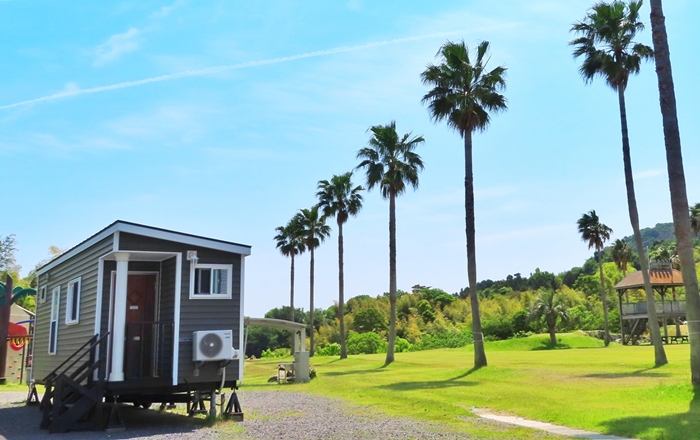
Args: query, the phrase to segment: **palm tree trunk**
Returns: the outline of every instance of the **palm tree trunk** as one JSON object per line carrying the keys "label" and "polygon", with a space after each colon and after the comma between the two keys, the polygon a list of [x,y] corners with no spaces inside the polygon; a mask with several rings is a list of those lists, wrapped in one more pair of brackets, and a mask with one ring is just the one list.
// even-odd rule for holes
{"label": "palm tree trunk", "polygon": [[698,284],[693,255],[692,234],[690,223],[680,137],[677,115],[675,95],[667,36],[661,0],[651,0],[651,13],[652,35],[659,88],[667,162],[671,203],[677,247],[686,294],[686,308],[690,348],[691,380],[693,385],[700,385],[700,297],[698,293]]}
{"label": "palm tree trunk", "polygon": [[[290,285],[290,321],[294,322],[294,286],[295,264],[294,253],[291,253]],[[293,357],[294,355],[295,344],[296,338],[296,333],[291,331],[291,336],[290,343],[291,341],[290,350]]]}
{"label": "palm tree trunk", "polygon": [[607,299],[604,282],[602,255],[603,250],[601,248],[597,250],[599,268],[599,272],[601,292],[601,297],[603,306],[604,322],[604,342],[606,347],[610,344],[610,339],[608,321],[608,316]]}
{"label": "palm tree trunk", "polygon": [[340,359],[347,359],[347,354],[345,336],[344,313],[344,254],[343,237],[342,222],[338,220],[338,254],[339,276],[339,292],[338,313],[340,337],[340,344],[341,348],[340,355]]}
{"label": "palm tree trunk", "polygon": [[465,164],[465,224],[467,255],[467,263],[468,279],[470,291],[470,300],[472,312],[473,333],[474,345],[474,367],[479,368],[487,366],[487,360],[484,347],[484,344],[477,292],[477,274],[476,267],[475,234],[474,195],[472,153],[472,132],[468,130],[464,132]]}
{"label": "palm tree trunk", "polygon": [[389,330],[387,352],[385,364],[391,364],[394,360],[395,337],[396,331],[396,304],[397,300],[396,245],[396,221],[395,204],[396,194],[392,191],[390,195],[389,243],[390,249],[390,284],[389,288],[390,298],[390,326]]}
{"label": "palm tree trunk", "polygon": [[310,343],[309,356],[312,357],[314,356],[314,335],[315,331],[314,324],[314,266],[315,262],[314,253],[314,249],[313,245],[310,249],[310,315],[309,313],[310,320],[309,324],[310,330]]}
{"label": "palm tree trunk", "polygon": [[555,347],[557,345],[557,341],[556,336],[555,326],[549,325],[548,324],[548,328],[550,336],[550,342],[552,346],[553,347]]}
{"label": "palm tree trunk", "polygon": [[291,254],[291,259],[290,282],[290,321],[294,322],[295,309],[294,308],[294,288],[295,266],[295,258],[294,254]]}
{"label": "palm tree trunk", "polygon": [[[618,87],[618,94],[621,124],[624,170],[627,194],[628,208],[636,246],[640,261],[646,296],[649,324],[658,323],[658,319],[655,307],[655,302],[654,293],[651,286],[648,262],[646,258],[639,226],[639,219],[632,171],[626,112],[626,106],[623,87]],[[653,346],[654,346],[655,366],[666,365],[668,362],[663,345],[658,325],[649,325],[649,329]]]}

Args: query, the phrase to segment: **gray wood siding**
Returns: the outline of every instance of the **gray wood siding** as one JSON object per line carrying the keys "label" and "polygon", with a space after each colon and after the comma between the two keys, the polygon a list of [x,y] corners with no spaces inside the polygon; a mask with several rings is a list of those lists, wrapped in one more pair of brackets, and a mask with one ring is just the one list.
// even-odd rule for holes
{"label": "gray wood siding", "polygon": [[[160,310],[160,315],[159,320],[163,323],[174,323],[175,286],[176,276],[176,258],[171,258],[161,263],[161,279]],[[163,350],[163,355],[168,357],[171,361],[163,363],[163,373],[165,377],[172,377],[172,349],[174,345],[174,338],[171,331],[164,330],[164,333],[159,342],[165,346],[168,350]]]}
{"label": "gray wood siding", "polygon": [[[215,382],[222,380],[218,374],[219,362],[208,363],[201,367],[199,376],[195,377],[192,347],[193,331],[210,330],[232,330],[234,345],[237,349],[240,336],[240,317],[241,295],[240,289],[241,273],[241,255],[174,242],[126,233],[120,233],[119,250],[132,251],[151,251],[178,252],[182,254],[182,269],[180,317],[178,375],[178,383]],[[197,250],[200,264],[229,264],[233,266],[232,299],[189,299],[190,264],[186,259],[187,250]],[[226,367],[227,379],[237,379],[239,371],[239,361],[233,361]],[[171,259],[163,263],[163,270],[166,271],[166,263]],[[174,272],[175,259],[171,260]]]}
{"label": "gray wood siding", "polygon": [[[42,379],[61,363],[71,355],[94,335],[97,289],[98,266],[99,258],[112,251],[114,237],[110,236],[101,241],[55,267],[39,278],[39,286],[47,286],[47,301],[37,305],[35,336],[33,352],[33,377],[38,380]],[[77,277],[81,277],[81,287],[79,317],[79,324],[65,325],[65,320],[67,300],[67,283]],[[61,288],[58,328],[57,350],[55,355],[48,355],[48,347],[51,301],[51,292],[59,284]]]}

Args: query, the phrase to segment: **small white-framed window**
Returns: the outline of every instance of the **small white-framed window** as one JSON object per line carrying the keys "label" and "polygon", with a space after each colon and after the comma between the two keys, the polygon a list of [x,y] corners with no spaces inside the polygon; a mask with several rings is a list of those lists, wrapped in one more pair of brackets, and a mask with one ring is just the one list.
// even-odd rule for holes
{"label": "small white-framed window", "polygon": [[47,286],[42,286],[39,288],[38,297],[38,302],[41,303],[45,303],[47,298]]}
{"label": "small white-framed window", "polygon": [[77,324],[79,321],[80,301],[81,291],[81,278],[79,277],[70,281],[68,284],[67,295],[65,321],[66,325],[73,324]]}
{"label": "small white-framed window", "polygon": [[232,265],[218,264],[198,264],[191,270],[190,289],[190,298],[209,298],[228,299],[232,298]]}
{"label": "small white-framed window", "polygon": [[57,339],[58,327],[60,300],[61,286],[56,286],[52,291],[51,302],[50,321],[48,354],[52,355],[56,355],[57,345]]}

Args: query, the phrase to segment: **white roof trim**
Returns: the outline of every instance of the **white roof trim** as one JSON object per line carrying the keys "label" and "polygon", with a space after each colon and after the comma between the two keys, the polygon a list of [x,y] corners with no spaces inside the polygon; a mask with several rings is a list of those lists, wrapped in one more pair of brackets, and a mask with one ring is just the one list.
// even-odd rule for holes
{"label": "white roof trim", "polygon": [[[156,228],[121,221],[117,221],[96,234],[58,257],[41,268],[37,272],[37,276],[40,276],[58,265],[84,251],[90,247],[112,235],[118,234],[122,232],[181,243],[228,252],[245,255],[250,255],[251,251],[250,247],[233,243]],[[118,250],[119,243],[115,241],[115,251]]]}

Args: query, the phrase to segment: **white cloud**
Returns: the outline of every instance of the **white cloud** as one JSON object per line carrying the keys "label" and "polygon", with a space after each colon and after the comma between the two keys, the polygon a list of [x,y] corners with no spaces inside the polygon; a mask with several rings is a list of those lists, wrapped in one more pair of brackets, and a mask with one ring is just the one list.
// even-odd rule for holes
{"label": "white cloud", "polygon": [[351,0],[347,2],[347,8],[351,10],[358,10],[362,9],[363,5],[362,1],[360,0]]}
{"label": "white cloud", "polygon": [[[84,94],[89,94],[139,86],[147,84],[184,78],[217,74],[240,69],[250,68],[330,55],[365,50],[390,45],[435,38],[453,36],[464,31],[457,30],[448,32],[443,32],[372,42],[351,46],[345,46],[282,57],[241,63],[230,65],[217,66],[179,72],[152,77],[139,80],[129,81],[104,86],[82,89],[75,91],[63,91],[42,97],[0,106],[0,110],[43,102]],[[131,28],[126,34],[133,30],[138,35],[139,31]],[[133,50],[139,45],[135,41],[136,46]]]}
{"label": "white cloud", "polygon": [[171,14],[173,10],[174,10],[184,5],[184,1],[180,0],[176,0],[176,1],[169,5],[161,7],[159,10],[150,15],[150,19],[160,19],[165,17]]}
{"label": "white cloud", "polygon": [[105,124],[113,133],[130,138],[165,141],[175,138],[182,142],[189,142],[200,138],[206,131],[206,122],[216,110],[185,106],[170,106],[166,105],[155,109],[119,118]]}
{"label": "white cloud", "polygon": [[113,35],[104,43],[97,47],[97,56],[93,63],[93,66],[99,67],[114,61],[123,55],[134,51],[139,48],[139,43],[138,38],[141,33],[142,32],[135,28],[131,28],[123,33]]}
{"label": "white cloud", "polygon": [[477,238],[482,244],[489,243],[499,242],[504,240],[509,241],[518,240],[545,235],[550,235],[554,233],[567,230],[572,229],[571,224],[560,224],[558,225],[550,225],[538,227],[526,228],[518,230],[507,231],[499,233],[482,236]]}
{"label": "white cloud", "polygon": [[662,169],[657,169],[655,170],[650,170],[642,171],[633,175],[634,180],[638,180],[643,179],[656,177],[664,174],[664,170]]}

